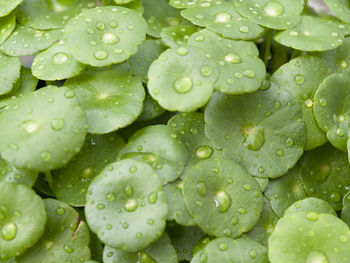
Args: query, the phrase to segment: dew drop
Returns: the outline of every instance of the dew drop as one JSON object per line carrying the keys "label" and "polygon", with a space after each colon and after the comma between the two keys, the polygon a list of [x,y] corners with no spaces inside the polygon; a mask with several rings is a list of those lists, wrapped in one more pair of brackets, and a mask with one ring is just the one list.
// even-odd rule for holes
{"label": "dew drop", "polygon": [[116,35],[110,32],[106,33],[104,33],[102,39],[102,40],[105,44],[112,45],[118,43],[120,40]]}
{"label": "dew drop", "polygon": [[212,73],[212,68],[209,66],[205,66],[207,65],[203,66],[200,68],[200,74],[205,77],[207,77],[211,75]]}
{"label": "dew drop", "polygon": [[58,207],[55,211],[56,215],[60,215],[59,216],[64,214],[65,213],[65,209],[62,207]]}
{"label": "dew drop", "polygon": [[107,196],[105,196],[108,201],[114,201],[116,197],[114,193],[110,192],[105,195]]}
{"label": "dew drop", "polygon": [[238,54],[232,52],[225,55],[225,61],[229,63],[236,64],[242,63],[242,59],[241,58]]}
{"label": "dew drop", "polygon": [[310,251],[307,256],[305,263],[328,263],[328,260],[326,255],[321,252],[317,251]]}
{"label": "dew drop", "polygon": [[306,216],[307,219],[311,221],[317,221],[318,219],[318,214],[315,212],[308,212]]}
{"label": "dew drop", "polygon": [[75,96],[75,95],[74,91],[68,89],[64,94],[65,97],[67,98],[71,98]]}
{"label": "dew drop", "polygon": [[205,184],[203,182],[199,182],[196,186],[197,191],[201,196],[205,196],[206,194],[207,193]]}
{"label": "dew drop", "polygon": [[277,156],[280,157],[282,157],[284,155],[284,151],[282,150],[278,150],[277,152]]}
{"label": "dew drop", "polygon": [[13,240],[16,236],[17,232],[17,228],[16,224],[12,223],[8,223],[3,226],[1,231],[1,235],[3,239],[9,241],[9,240]]}
{"label": "dew drop", "polygon": [[134,199],[129,199],[124,206],[124,209],[128,212],[132,212],[136,210],[138,206],[137,201]]}
{"label": "dew drop", "polygon": [[43,161],[50,161],[52,157],[52,154],[48,151],[45,151],[41,152],[40,156]]}
{"label": "dew drop", "polygon": [[183,47],[179,47],[177,50],[177,54],[181,56],[187,55],[188,53],[188,52],[187,48]]}
{"label": "dew drop", "polygon": [[174,85],[174,90],[179,93],[183,94],[189,92],[192,88],[193,86],[193,82],[191,78],[187,77],[183,77],[176,81]]}
{"label": "dew drop", "polygon": [[340,195],[337,193],[332,193],[330,197],[333,202],[339,202],[341,199]]}
{"label": "dew drop", "polygon": [[98,50],[94,52],[94,56],[97,60],[101,60],[105,59],[108,55],[107,52],[106,52],[102,50]]}
{"label": "dew drop", "polygon": [[62,129],[64,127],[65,123],[65,121],[61,118],[56,118],[52,120],[51,123],[51,127],[52,129],[57,131]]}
{"label": "dew drop", "polygon": [[214,198],[214,200],[216,208],[218,208],[221,213],[223,213],[227,211],[231,204],[231,199],[229,195],[223,190],[222,190],[218,192]]}
{"label": "dew drop", "polygon": [[241,26],[239,29],[240,32],[243,33],[248,33],[249,32],[249,28],[246,26]]}
{"label": "dew drop", "polygon": [[219,248],[222,252],[223,251],[227,250],[228,247],[226,243],[222,242],[219,243]]}
{"label": "dew drop", "polygon": [[254,259],[255,257],[256,259],[257,254],[256,250],[253,249],[249,251],[249,256]]}
{"label": "dew drop", "polygon": [[65,252],[70,254],[71,253],[75,250],[74,249],[68,245],[64,245],[64,250]]}
{"label": "dew drop", "polygon": [[219,23],[225,23],[229,21],[232,17],[231,14],[230,14],[226,12],[221,12],[217,14],[215,18],[215,21]]}
{"label": "dew drop", "polygon": [[196,150],[196,156],[201,159],[206,159],[210,158],[213,153],[213,151],[212,147],[211,147],[207,145],[201,145],[203,146],[199,146]]}
{"label": "dew drop", "polygon": [[97,206],[98,211],[99,210],[103,210],[105,207],[105,205],[101,203],[100,202]]}
{"label": "dew drop", "polygon": [[133,192],[133,187],[131,186],[126,186],[124,190],[125,193],[129,196],[131,196]]}
{"label": "dew drop", "polygon": [[132,173],[136,173],[137,171],[137,167],[136,166],[132,166],[129,168],[129,172]]}
{"label": "dew drop", "polygon": [[312,108],[313,105],[313,101],[311,99],[307,99],[305,102],[305,106],[308,108]]}
{"label": "dew drop", "polygon": [[68,55],[66,53],[60,52],[58,53],[56,53],[52,58],[52,63],[58,65],[60,65],[68,61]]}
{"label": "dew drop", "polygon": [[150,204],[154,204],[156,203],[158,199],[158,196],[157,192],[151,192],[148,196],[148,200]]}
{"label": "dew drop", "polygon": [[226,237],[230,237],[232,235],[232,231],[228,228],[226,228],[226,230],[225,228],[223,232]]}
{"label": "dew drop", "polygon": [[243,75],[249,78],[254,78],[256,75],[254,70],[250,69],[246,69],[243,71]]}
{"label": "dew drop", "polygon": [[38,128],[38,124],[34,121],[30,120],[26,120],[24,121],[20,124],[20,127],[25,131],[29,133],[34,133]]}
{"label": "dew drop", "polygon": [[321,99],[320,97],[319,102],[322,107],[326,107],[327,106],[327,102],[326,99],[322,98]]}
{"label": "dew drop", "polygon": [[275,1],[268,1],[264,6],[264,11],[266,14],[266,15],[275,17],[278,16],[282,15],[284,13],[284,9],[282,5],[279,2]]}
{"label": "dew drop", "polygon": [[103,30],[105,29],[105,24],[102,22],[98,22],[96,25],[96,27],[97,29],[102,31]]}
{"label": "dew drop", "polygon": [[300,74],[296,74],[294,78],[294,80],[296,84],[301,85],[303,84],[305,80],[304,75]]}

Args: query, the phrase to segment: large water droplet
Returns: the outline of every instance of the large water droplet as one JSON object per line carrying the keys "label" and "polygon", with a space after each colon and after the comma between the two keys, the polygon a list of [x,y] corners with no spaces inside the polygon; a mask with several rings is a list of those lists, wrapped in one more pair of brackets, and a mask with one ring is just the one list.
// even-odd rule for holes
{"label": "large water droplet", "polygon": [[219,248],[222,252],[223,251],[227,250],[228,247],[226,243],[222,242],[219,243]]}
{"label": "large water droplet", "polygon": [[177,50],[177,54],[181,56],[187,55],[188,53],[188,52],[187,48],[183,47],[179,47]]}
{"label": "large water droplet", "polygon": [[51,128],[54,130],[60,130],[64,127],[65,121],[61,118],[56,118],[52,120],[51,123]]}
{"label": "large water droplet", "polygon": [[214,203],[215,201],[216,208],[218,208],[221,213],[223,213],[227,211],[231,204],[231,199],[229,195],[223,190],[222,190],[218,192],[214,198]]}
{"label": "large water droplet", "polygon": [[238,64],[242,62],[242,60],[240,56],[237,54],[232,52],[225,55],[225,61],[229,63]]}
{"label": "large water droplet", "polygon": [[128,212],[132,212],[136,210],[138,205],[136,200],[134,199],[129,199],[124,206],[125,210]]}
{"label": "large water droplet", "polygon": [[306,216],[307,219],[311,221],[317,221],[318,219],[318,214],[315,212],[308,212]]}
{"label": "large water droplet", "polygon": [[189,92],[192,88],[193,86],[193,82],[191,78],[189,77],[183,77],[176,81],[174,85],[174,90],[179,93],[185,93]]}
{"label": "large water droplet", "polygon": [[17,226],[13,223],[8,223],[3,226],[1,231],[1,235],[3,239],[9,241],[9,240],[13,240],[16,236],[17,232]]}
{"label": "large water droplet", "polygon": [[34,121],[30,120],[27,120],[23,121],[20,125],[20,127],[25,131],[29,133],[33,133],[37,130],[38,126],[38,124]]}
{"label": "large water droplet", "polygon": [[102,39],[105,44],[112,45],[118,43],[120,40],[116,35],[110,32],[106,33],[104,33]]}
{"label": "large water droplet", "polygon": [[279,16],[283,14],[284,13],[284,9],[282,5],[277,1],[268,1],[264,6],[264,12],[269,16]]}
{"label": "large water droplet", "polygon": [[106,51],[100,50],[98,50],[94,52],[94,56],[97,60],[101,60],[105,59],[108,55]]}
{"label": "large water droplet", "polygon": [[68,55],[66,53],[60,52],[58,53],[56,53],[52,58],[52,63],[58,65],[62,64],[68,61]]}
{"label": "large water droplet", "polygon": [[217,14],[215,18],[215,21],[219,23],[225,23],[231,19],[232,18],[231,14],[230,14],[226,12],[221,12]]}
{"label": "large water droplet", "polygon": [[250,150],[254,151],[258,151],[264,144],[265,142],[264,129],[263,127],[255,126],[248,126],[244,128],[243,127],[242,133],[244,140],[244,146]]}
{"label": "large water droplet", "polygon": [[310,251],[307,256],[306,261],[305,263],[328,263],[328,261],[327,257],[324,253],[317,251]]}
{"label": "large water droplet", "polygon": [[199,146],[196,150],[196,154],[198,158],[202,159],[206,159],[210,158],[213,153],[213,151],[212,147],[211,147],[207,145],[201,145],[203,146]]}

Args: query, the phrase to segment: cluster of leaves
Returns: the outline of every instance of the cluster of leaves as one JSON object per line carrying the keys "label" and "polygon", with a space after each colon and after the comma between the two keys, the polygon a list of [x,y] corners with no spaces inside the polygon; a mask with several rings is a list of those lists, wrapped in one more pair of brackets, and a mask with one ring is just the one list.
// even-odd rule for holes
{"label": "cluster of leaves", "polygon": [[[348,1],[325,0],[334,16],[319,14],[300,0],[40,0],[0,0],[0,263],[35,262],[174,263],[178,262],[207,263],[217,262],[254,263],[333,263],[350,262],[350,167],[349,163],[350,77],[350,8]],[[26,55],[34,59],[30,65],[23,66]]]}

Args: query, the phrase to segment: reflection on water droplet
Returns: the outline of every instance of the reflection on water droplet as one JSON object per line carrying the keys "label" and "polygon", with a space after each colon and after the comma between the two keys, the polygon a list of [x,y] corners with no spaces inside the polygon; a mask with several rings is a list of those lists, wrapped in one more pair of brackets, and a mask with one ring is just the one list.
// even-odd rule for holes
{"label": "reflection on water droplet", "polygon": [[341,196],[337,193],[332,193],[330,197],[333,202],[339,202],[341,200]]}
{"label": "reflection on water droplet", "polygon": [[328,263],[328,260],[326,255],[319,251],[310,251],[307,256],[305,263]]}
{"label": "reflection on water droplet", "polygon": [[181,56],[187,55],[188,53],[188,52],[187,48],[183,47],[179,47],[177,50],[177,54]]}
{"label": "reflection on water droplet", "polygon": [[227,250],[228,247],[226,243],[222,242],[219,243],[219,248],[222,252],[223,251]]}
{"label": "reflection on water droplet", "polygon": [[257,254],[256,250],[253,249],[249,251],[249,256],[252,258],[256,258]]}
{"label": "reflection on water droplet", "polygon": [[58,65],[65,63],[67,60],[68,62],[68,55],[66,53],[60,52],[58,53],[56,53],[52,58],[52,63]]}
{"label": "reflection on water droplet", "polygon": [[268,1],[264,6],[264,12],[269,16],[273,16],[273,17],[282,15],[284,13],[284,9],[282,5],[277,1]]}
{"label": "reflection on water droplet", "polygon": [[51,123],[51,127],[52,129],[57,131],[62,129],[64,127],[65,121],[61,118],[56,118],[52,120]]}
{"label": "reflection on water droplet", "polygon": [[105,59],[108,55],[107,52],[106,52],[102,50],[98,50],[94,52],[94,56],[97,60],[101,60]]}
{"label": "reflection on water droplet", "polygon": [[241,58],[238,54],[232,52],[225,55],[225,61],[229,63],[237,64],[242,63],[242,59]]}
{"label": "reflection on water droplet", "polygon": [[111,192],[106,194],[106,199],[109,201],[114,201],[116,197],[114,193]]}
{"label": "reflection on water droplet", "polygon": [[177,80],[174,85],[174,90],[179,93],[185,93],[189,92],[192,89],[193,83],[192,79],[189,77],[184,77]]}
{"label": "reflection on water droplet", "polygon": [[45,151],[41,152],[40,156],[43,161],[50,161],[52,157],[51,153],[48,151]]}
{"label": "reflection on water droplet", "polygon": [[318,214],[315,212],[308,212],[306,216],[307,219],[311,221],[317,221],[318,219]]}
{"label": "reflection on water droplet", "polygon": [[243,71],[243,75],[244,75],[249,78],[254,78],[256,75],[254,70],[250,69],[246,69]]}
{"label": "reflection on water droplet", "polygon": [[65,252],[70,254],[71,253],[75,250],[74,249],[68,245],[64,245],[64,250]]}
{"label": "reflection on water droplet", "polygon": [[158,199],[158,195],[157,192],[151,192],[148,196],[148,202],[149,200],[150,204],[154,204],[156,203]]}
{"label": "reflection on water droplet", "polygon": [[203,182],[199,182],[196,186],[198,192],[201,196],[205,196],[206,194],[206,187],[204,183]]}
{"label": "reflection on water droplet", "polygon": [[215,21],[219,23],[225,23],[229,21],[232,17],[231,14],[230,14],[226,12],[221,12],[217,14],[215,18]]}
{"label": "reflection on water droplet", "polygon": [[134,199],[129,199],[124,206],[124,209],[128,212],[132,212],[136,210],[138,205],[136,200]]}
{"label": "reflection on water droplet", "polygon": [[136,173],[137,171],[137,167],[136,166],[132,166],[129,168],[129,172],[132,173]]}
{"label": "reflection on water droplet", "polygon": [[12,240],[16,237],[17,231],[17,226],[13,223],[7,223],[2,227],[1,234],[2,238],[7,241]]}
{"label": "reflection on water droplet", "polygon": [[200,73],[201,75],[206,77],[211,75],[212,73],[212,68],[209,66],[205,66],[207,65],[203,66],[200,68]]}
{"label": "reflection on water droplet", "polygon": [[248,149],[253,151],[257,151],[264,145],[265,141],[264,129],[263,127],[255,126],[247,126],[242,129],[243,140],[244,146]]}
{"label": "reflection on water droplet", "polygon": [[322,107],[326,107],[327,106],[327,102],[326,99],[322,98],[321,99],[320,97],[319,102]]}
{"label": "reflection on water droplet", "polygon": [[65,97],[67,98],[71,98],[75,96],[75,93],[71,90],[68,89],[64,94]]}
{"label": "reflection on water droplet", "polygon": [[38,126],[38,124],[34,121],[30,120],[27,120],[23,121],[20,125],[20,127],[25,131],[29,133],[33,133],[37,130]]}
{"label": "reflection on water droplet", "polygon": [[241,26],[239,29],[240,32],[243,33],[248,33],[249,29],[247,26]]}
{"label": "reflection on water droplet", "polygon": [[112,45],[118,43],[120,40],[116,35],[110,32],[106,33],[104,33],[102,39],[102,40],[105,44]]}
{"label": "reflection on water droplet", "polygon": [[212,147],[211,147],[207,145],[201,145],[203,146],[199,146],[196,150],[196,154],[198,158],[202,159],[206,159],[210,158],[213,153],[213,151]]}
{"label": "reflection on water droplet", "polygon": [[63,215],[65,213],[65,209],[62,207],[58,207],[55,212],[57,216],[58,215]]}
{"label": "reflection on water droplet", "polygon": [[218,192],[214,198],[214,200],[216,208],[218,208],[221,213],[223,213],[227,211],[231,204],[231,199],[229,195],[223,190],[222,190]]}
{"label": "reflection on water droplet", "polygon": [[126,186],[124,190],[127,195],[130,196],[132,195],[133,191],[133,187],[131,186]]}
{"label": "reflection on water droplet", "polygon": [[304,75],[300,74],[296,74],[294,78],[295,83],[299,85],[303,84],[305,80]]}

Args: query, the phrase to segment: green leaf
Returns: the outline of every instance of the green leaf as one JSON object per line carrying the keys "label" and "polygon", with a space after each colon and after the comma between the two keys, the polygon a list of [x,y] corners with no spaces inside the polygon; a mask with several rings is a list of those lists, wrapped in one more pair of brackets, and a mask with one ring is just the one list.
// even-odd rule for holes
{"label": "green leaf", "polygon": [[16,255],[20,255],[24,253],[25,250],[34,245],[44,232],[44,227],[46,220],[45,206],[43,200],[30,188],[21,184],[17,184],[1,182],[0,185],[0,226],[1,230],[0,239],[0,259],[5,260]]}
{"label": "green leaf", "polygon": [[163,184],[164,185],[177,179],[183,171],[188,159],[188,153],[186,147],[181,141],[177,140],[177,136],[171,128],[164,125],[151,125],[139,130],[134,134],[130,138],[127,145],[123,147],[119,155],[120,158],[124,159],[131,158],[141,162],[146,163],[151,166],[161,179]]}
{"label": "green leaf", "polygon": [[170,241],[169,236],[165,234],[159,239],[153,243],[142,251],[135,253],[130,253],[120,250],[105,246],[103,258],[103,263],[112,263],[116,262],[121,263],[137,263],[141,262],[148,263],[178,263],[177,259],[176,252]]}
{"label": "green leaf", "polygon": [[108,133],[129,125],[141,114],[145,92],[142,86],[141,80],[122,70],[91,70],[65,82],[65,86],[73,90],[76,94],[81,106],[85,112],[87,117],[89,126],[88,131],[91,133],[95,133],[99,134]]}
{"label": "green leaf", "polygon": [[177,26],[189,23],[181,17],[179,11],[170,6],[169,5],[167,0],[141,0],[144,8],[144,16],[148,24],[148,29],[147,34],[154,37],[159,38],[161,33],[162,29],[171,26]]}
{"label": "green leaf", "polygon": [[194,226],[195,222],[188,210],[182,193],[183,185],[183,181],[179,180],[173,183],[170,183],[164,186],[164,191],[167,195],[168,199],[169,212],[167,220],[172,221],[170,220],[175,220],[178,224],[186,226]]}
{"label": "green leaf", "polygon": [[350,193],[349,191],[344,197],[343,200],[343,207],[341,213],[341,219],[348,225],[350,225]]}
{"label": "green leaf", "polygon": [[303,1],[297,0],[233,0],[236,10],[243,16],[248,18],[252,21],[262,26],[274,29],[286,29],[292,27],[296,25],[300,22],[300,15],[304,8]]}
{"label": "green leaf", "polygon": [[190,8],[202,6],[202,7],[209,6],[214,1],[212,0],[169,0],[169,5],[170,5],[176,8]]}
{"label": "green leaf", "polygon": [[295,100],[301,107],[306,128],[307,142],[305,150],[311,150],[327,142],[326,134],[318,127],[313,111],[313,106],[315,99],[315,93],[322,81],[331,73],[327,63],[323,60],[319,58],[311,56],[306,56],[294,59],[280,67],[271,77],[271,81],[288,90]]}
{"label": "green leaf", "polygon": [[216,148],[223,150],[224,157],[235,161],[247,169],[249,173],[257,177],[268,178],[276,178],[281,176],[294,166],[302,154],[306,141],[306,133],[301,111],[299,106],[288,92],[271,82],[271,87],[266,90],[260,90],[254,93],[237,96],[215,93],[205,110],[206,133],[208,137],[213,143]]}
{"label": "green leaf", "polygon": [[53,86],[48,86],[35,92],[26,94],[21,97],[17,98],[11,100],[8,105],[0,114],[0,126],[8,128],[0,130],[0,151],[3,158],[17,166],[39,171],[45,171],[61,167],[66,164],[74,155],[80,151],[84,141],[87,129],[87,121],[83,111],[78,105],[74,92],[66,88],[60,88]]}
{"label": "green leaf", "polygon": [[5,160],[1,158],[0,159],[0,182],[9,182],[27,185],[27,186],[31,187],[34,185],[38,175],[38,173],[28,170],[29,169],[18,168],[9,163]]}
{"label": "green leaf", "polygon": [[327,144],[313,150],[305,153],[301,162],[300,173],[306,191],[309,196],[320,198],[326,201],[337,211],[341,210],[342,206],[342,198],[348,191],[350,184],[350,177],[348,176],[350,172],[350,166],[348,160],[347,155],[328,144]]}
{"label": "green leaf", "polygon": [[54,41],[58,40],[61,36],[61,31],[57,30],[41,31],[32,29],[21,25],[17,25],[14,31],[0,46],[0,50],[4,53],[10,56],[27,56],[32,55],[42,50],[46,49],[53,44]]}
{"label": "green leaf", "polygon": [[16,82],[17,82],[20,77],[21,62],[20,62],[19,58],[15,57],[9,57],[0,53],[0,95],[3,95],[11,92],[15,87]]}
{"label": "green leaf", "polygon": [[20,5],[16,12],[18,21],[23,25],[29,27],[40,30],[57,29],[64,27],[65,23],[72,17],[79,14],[83,9],[94,7],[95,5],[93,0],[29,0],[25,0],[22,5]]}
{"label": "green leaf", "polygon": [[54,191],[57,197],[57,199],[73,206],[84,206],[86,202],[86,195],[87,189],[91,182],[102,170],[106,165],[114,161],[115,161],[117,155],[124,143],[122,139],[118,135],[112,134],[107,134],[105,135],[88,135],[86,138],[85,143],[78,155],[64,167],[60,169],[52,171],[54,187]]}
{"label": "green leaf", "polygon": [[146,22],[138,12],[127,8],[121,7],[106,6],[86,10],[79,14],[80,15],[68,21],[65,27],[63,39],[69,51],[76,59],[82,63],[97,67],[102,67],[117,63],[121,63],[137,52],[138,46],[144,41],[147,28]]}
{"label": "green leaf", "polygon": [[22,0],[2,0],[0,4],[0,17],[2,17],[7,15],[13,10],[20,4],[24,1]]}
{"label": "green leaf", "polygon": [[147,94],[144,101],[143,110],[141,114],[138,118],[137,121],[140,122],[150,121],[151,120],[158,117],[164,113],[165,111],[164,109],[160,107],[160,106],[151,96]]}
{"label": "green leaf", "polygon": [[350,77],[346,74],[340,74],[336,73],[327,77],[320,85],[315,94],[314,114],[320,129],[327,133],[327,137],[331,144],[337,148],[345,152],[347,151],[347,142],[348,126],[350,122],[350,91],[349,93]]}
{"label": "green leaf", "polygon": [[258,184],[244,169],[234,162],[229,160],[223,160],[217,161],[209,159],[199,162],[188,171],[183,182],[183,193],[185,201],[190,212],[198,226],[207,234],[222,237],[230,237],[234,238],[238,237],[244,232],[248,232],[258,221],[263,205],[262,195]]}
{"label": "green leaf", "polygon": [[276,228],[269,240],[269,250],[268,252],[271,263],[290,262],[342,262],[342,259],[350,257],[349,243],[350,239],[350,234],[348,226],[334,215],[328,214],[319,214],[315,212],[301,212],[284,217],[277,223]]}
{"label": "green leaf", "polygon": [[148,72],[148,89],[151,96],[164,108],[171,111],[191,112],[203,106],[209,101],[214,89],[214,84],[218,76],[218,70],[212,59],[205,56],[204,50],[194,47],[180,47],[178,48],[169,49],[161,54],[159,58],[151,66]]}
{"label": "green leaf", "polygon": [[207,244],[202,252],[196,254],[190,263],[215,262],[227,262],[231,261],[237,263],[268,263],[267,253],[267,249],[256,242],[245,236],[244,236],[237,239],[233,240],[229,238],[218,238],[211,241]]}
{"label": "green leaf", "polygon": [[347,23],[350,23],[350,4],[348,1],[344,0],[326,0],[323,2],[325,2],[332,12],[336,14],[337,17],[341,20]]}
{"label": "green leaf", "polygon": [[233,94],[241,94],[255,91],[259,89],[266,75],[266,70],[263,61],[258,58],[259,52],[254,43],[245,41],[236,41],[223,38],[211,31],[205,29],[192,35],[188,42],[188,46],[195,46],[201,48],[207,52],[206,56],[210,55],[215,62],[219,71],[219,76],[214,88],[224,93]]}
{"label": "green leaf", "polygon": [[248,19],[241,16],[236,10],[232,3],[218,2],[215,4],[208,4],[203,7],[199,7],[189,8],[181,11],[181,15],[192,22],[194,24],[203,27],[205,27],[217,33],[229,38],[236,39],[248,40],[255,39],[259,38],[264,32],[264,28],[261,27]]}
{"label": "green leaf", "polygon": [[88,189],[87,196],[87,203],[85,207],[85,211],[88,223],[92,231],[96,233],[101,241],[107,245],[128,252],[136,252],[147,247],[151,243],[162,237],[168,212],[167,198],[165,193],[163,192],[160,178],[156,175],[152,168],[146,164],[134,161],[129,159],[114,163],[109,165],[93,180]]}
{"label": "green leaf", "polygon": [[33,61],[32,67],[32,71],[33,75],[40,79],[45,80],[58,80],[67,79],[75,76],[80,74],[84,70],[85,66],[76,60],[69,52],[63,41],[60,41],[52,46],[46,50],[36,55]]}
{"label": "green leaf", "polygon": [[171,48],[174,48],[182,46],[186,46],[188,40],[193,33],[197,32],[197,27],[189,25],[184,25],[180,26],[175,26],[163,28],[160,34],[161,39],[163,43],[167,46]]}
{"label": "green leaf", "polygon": [[285,210],[286,209],[295,202],[299,200],[303,199],[307,197],[302,180],[299,174],[299,167],[298,165],[293,168],[287,172],[287,174],[279,178],[274,180],[270,180],[268,187],[264,193],[266,197],[270,200],[271,207],[278,217],[282,217]]}
{"label": "green leaf", "polygon": [[137,76],[141,78],[142,78],[143,82],[147,82],[148,78],[147,76],[148,70],[153,61],[157,59],[162,52],[165,51],[165,48],[159,40],[149,39],[142,43],[139,48],[138,52],[134,55],[130,57],[128,61],[129,61],[130,67],[133,73]]}
{"label": "green leaf", "polygon": [[305,212],[311,212],[309,211],[315,212],[320,214],[323,213],[327,213],[332,215],[337,216],[337,213],[336,213],[331,205],[325,201],[321,199],[310,197],[309,197],[302,200],[297,201],[292,205],[284,211],[284,215],[282,216],[289,216],[296,213]]}
{"label": "green leaf", "polygon": [[15,28],[16,26],[16,17],[14,14],[10,14],[10,15],[3,17],[0,18],[0,44],[4,42],[11,34]]}
{"label": "green leaf", "polygon": [[321,18],[309,16],[301,16],[301,22],[296,26],[276,34],[274,37],[275,41],[285,46],[304,51],[324,51],[334,49],[343,44],[344,40],[344,36],[343,31],[340,26],[336,23],[330,20],[326,20]]}
{"label": "green leaf", "polygon": [[88,246],[89,242],[89,232],[86,223],[79,219],[79,214],[72,208],[66,204],[57,200],[51,199],[45,199],[46,210],[47,214],[47,222],[45,226],[44,234],[38,242],[21,256],[15,259],[19,262],[27,263],[40,262],[57,262],[58,259],[63,262],[71,261],[74,262],[87,262],[90,258],[90,251]]}

